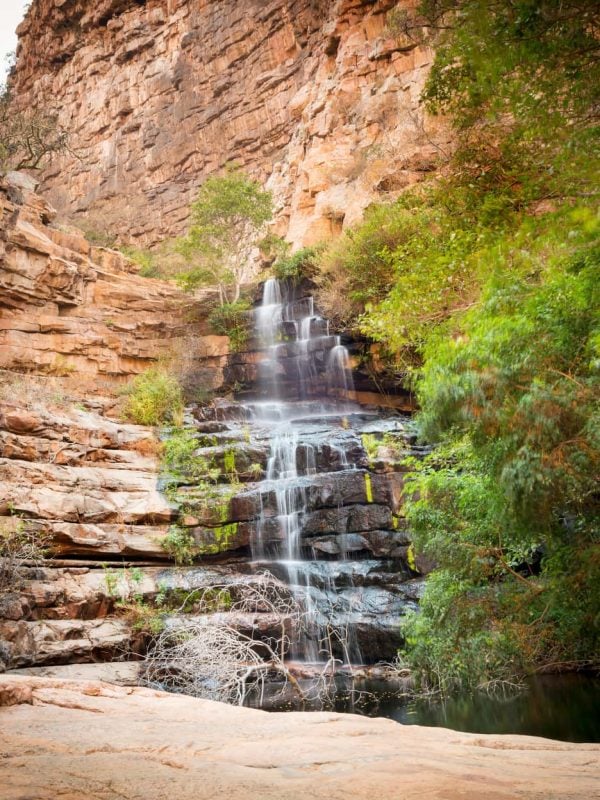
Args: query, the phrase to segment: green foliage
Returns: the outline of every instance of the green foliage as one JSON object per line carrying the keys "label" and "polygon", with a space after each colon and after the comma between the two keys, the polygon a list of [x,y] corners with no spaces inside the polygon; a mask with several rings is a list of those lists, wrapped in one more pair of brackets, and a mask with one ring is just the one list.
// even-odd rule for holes
{"label": "green foliage", "polygon": [[163,444],[163,464],[171,475],[178,478],[185,477],[193,480],[203,476],[210,470],[206,459],[196,455],[196,451],[202,445],[193,431],[187,428],[171,428]]}
{"label": "green foliage", "polygon": [[190,531],[177,525],[171,525],[167,535],[162,541],[162,545],[165,551],[174,561],[178,565],[191,565],[197,556],[197,550],[194,538]]}
{"label": "green foliage", "polygon": [[174,611],[178,613],[192,613],[196,614],[222,612],[230,609],[233,602],[231,592],[225,588],[210,587],[191,590],[180,588],[162,587],[156,599],[156,604],[165,610]]}
{"label": "green foliage", "polygon": [[423,96],[430,109],[450,114],[460,138],[457,159],[462,175],[481,190],[507,188],[515,201],[523,203],[542,196],[563,197],[572,192],[594,191],[598,184],[598,142],[597,109],[600,92],[600,63],[597,56],[600,26],[596,5],[572,0],[557,3],[552,0],[506,0],[492,5],[481,0],[424,0],[415,26],[431,24],[437,54]]}
{"label": "green foliage", "polygon": [[152,636],[156,636],[164,630],[165,626],[165,621],[162,613],[149,604],[138,600],[133,600],[124,604],[122,608],[127,614],[131,622],[133,630],[142,633]]}
{"label": "green foliage", "polygon": [[156,278],[162,277],[161,270],[154,253],[149,250],[135,248],[128,246],[119,248],[121,252],[139,266],[139,275],[143,277]]}
{"label": "green foliage", "polygon": [[104,582],[107,595],[114,601],[115,609],[122,615],[126,616],[130,622],[133,630],[145,634],[156,635],[164,629],[164,620],[162,614],[151,604],[145,601],[141,588],[144,575],[140,568],[126,569],[114,569],[104,564]]}
{"label": "green foliage", "polygon": [[147,425],[161,425],[169,423],[179,424],[181,420],[184,406],[181,388],[176,378],[167,371],[164,367],[156,366],[145,371],[136,377],[125,390],[126,400],[124,411],[125,416],[138,424]]}
{"label": "green foliage", "polygon": [[238,352],[242,350],[246,343],[250,334],[251,318],[249,312],[251,307],[249,302],[245,299],[239,299],[233,302],[227,302],[215,307],[208,316],[208,322],[215,333],[228,336],[230,340],[230,347],[233,352]]}
{"label": "green foliage", "polygon": [[190,269],[179,273],[178,280],[185,290],[192,290],[201,285],[216,285],[219,289],[221,302],[234,301],[239,299],[240,286],[246,278],[251,250],[259,244],[260,236],[266,224],[272,217],[272,198],[270,193],[263,190],[258,182],[252,180],[235,166],[229,166],[223,175],[209,177],[201,187],[197,200],[191,205],[191,224],[188,234],[179,244],[180,253],[189,261]]}
{"label": "green foliage", "polygon": [[139,273],[141,277],[169,280],[178,279],[181,272],[187,271],[187,261],[178,249],[178,240],[165,239],[157,247],[151,250],[129,246],[122,246],[118,249],[126,256],[139,266]]}
{"label": "green foliage", "polygon": [[276,278],[280,280],[289,280],[293,282],[299,282],[303,279],[313,279],[317,272],[317,260],[319,255],[323,248],[317,247],[309,247],[301,249],[290,255],[286,254],[276,260],[273,266],[273,273]]}
{"label": "green foliage", "polygon": [[95,226],[93,221],[84,219],[78,221],[78,225],[84,234],[89,243],[97,247],[112,249],[117,247],[117,236],[110,232]]}
{"label": "green foliage", "polygon": [[269,231],[257,244],[263,258],[267,261],[273,262],[278,259],[283,259],[288,255],[291,245],[280,236]]}
{"label": "green foliage", "polygon": [[339,324],[351,323],[367,304],[384,298],[393,285],[394,277],[391,256],[393,252],[407,236],[406,224],[411,225],[410,216],[400,218],[386,206],[373,206],[368,211],[362,223],[346,231],[319,256],[319,272],[315,279],[318,287],[318,297],[320,305],[329,317]]}
{"label": "green foliage", "polygon": [[440,566],[428,581],[420,615],[406,623],[408,658],[424,682],[446,690],[458,685],[477,686],[550,663],[578,664],[592,661],[599,650],[600,555],[598,550],[599,512],[595,477],[600,461],[600,429],[598,412],[600,321],[600,220],[589,211],[579,210],[528,223],[532,243],[523,257],[529,269],[509,269],[510,260],[485,289],[482,302],[463,318],[460,337],[434,337],[427,345],[418,391],[422,409],[419,419],[424,436],[445,442],[423,465],[414,465],[406,512],[418,546]]}
{"label": "green foliage", "polygon": [[361,434],[361,441],[369,462],[372,462],[377,459],[381,442],[380,438],[374,434]]}
{"label": "green foliage", "polygon": [[179,488],[181,483],[195,486],[193,499],[200,498],[205,507],[216,498],[217,494],[215,485],[221,474],[220,469],[211,465],[207,459],[196,452],[203,445],[193,430],[185,428],[172,428],[163,444],[162,463],[167,497],[173,502],[178,505],[181,511],[185,514],[190,498],[187,493],[181,494]]}
{"label": "green foliage", "polygon": [[106,564],[104,567],[104,578],[105,588],[108,596],[112,598],[118,597],[120,596],[118,588],[119,580],[118,576],[115,570],[111,569]]}

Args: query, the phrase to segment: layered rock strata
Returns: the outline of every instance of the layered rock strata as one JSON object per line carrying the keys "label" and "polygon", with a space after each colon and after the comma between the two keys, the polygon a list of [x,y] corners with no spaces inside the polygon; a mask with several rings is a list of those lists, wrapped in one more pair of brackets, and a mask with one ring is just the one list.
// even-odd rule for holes
{"label": "layered rock strata", "polygon": [[[3,214],[0,227],[0,332],[4,372],[0,373],[0,523],[3,532],[23,528],[47,549],[50,559],[41,566],[24,565],[18,587],[2,594],[0,606],[0,663],[3,668],[25,668],[137,658],[146,643],[138,615],[150,611],[165,622],[175,608],[158,607],[157,597],[192,592],[214,582],[251,579],[251,557],[259,538],[266,549],[282,545],[277,493],[263,483],[271,453],[271,431],[253,421],[251,408],[224,399],[185,416],[186,434],[195,444],[190,464],[161,475],[160,444],[155,431],[121,421],[115,411],[115,392],[122,382],[163,357],[180,364],[182,378],[207,390],[219,385],[235,366],[227,363],[227,338],[211,336],[202,317],[207,311],[165,282],[140,277],[121,253],[93,247],[76,230],[57,227],[51,207],[36,194],[30,178],[12,174],[0,186]],[[393,657],[400,640],[398,621],[405,609],[415,607],[421,586],[401,508],[402,454],[419,452],[402,422],[396,419],[373,427],[374,409],[353,420],[312,419],[297,458],[311,451],[316,473],[306,478],[301,546],[315,561],[312,583],[340,620],[351,615],[359,645],[368,661]],[[276,623],[266,614],[232,620],[238,628],[267,637]],[[362,434],[396,442],[389,457],[376,462],[367,455]],[[200,565],[174,567],[172,537],[183,537]],[[263,357],[255,340],[241,360],[252,383],[252,364]]]}
{"label": "layered rock strata", "polygon": [[150,244],[184,229],[189,205],[204,177],[234,159],[273,190],[278,208],[278,230],[296,245],[309,244],[332,235],[359,218],[370,201],[394,195],[431,171],[447,156],[449,138],[442,123],[425,117],[417,101],[432,59],[430,51],[405,38],[388,25],[388,12],[399,4],[390,0],[271,0],[240,3],[232,0],[102,0],[91,5],[84,0],[35,0],[20,28],[13,93],[25,107],[56,108],[60,123],[71,132],[73,152],[55,160],[44,176],[44,187],[54,205],[69,217],[85,219],[87,227],[110,231]]}
{"label": "layered rock strata", "polygon": [[211,335],[202,317],[195,323],[189,321],[204,308],[167,282],[141,277],[137,274],[138,267],[119,252],[91,246],[80,231],[54,224],[56,212],[35,190],[35,182],[21,173],[11,173],[0,181],[0,369],[66,377],[76,375],[80,390],[111,392],[118,382],[137,374],[163,358],[180,363],[182,372],[201,378],[205,389],[220,385],[228,349],[228,338]]}
{"label": "layered rock strata", "polygon": [[[170,563],[162,543],[177,512],[158,489],[160,443],[154,430],[121,421],[115,408],[119,386],[163,358],[192,386],[206,391],[221,384],[228,348],[228,338],[211,335],[204,320],[208,304],[194,301],[167,283],[138,276],[136,266],[119,252],[93,247],[77,230],[58,227],[52,207],[36,193],[34,180],[13,172],[0,181],[0,526],[2,535],[23,525],[52,556],[46,569],[25,569],[24,584],[0,596],[0,665],[7,666],[101,660],[129,650],[132,624],[119,618],[108,587],[102,561],[130,559]],[[84,574],[97,589],[81,588]]]}

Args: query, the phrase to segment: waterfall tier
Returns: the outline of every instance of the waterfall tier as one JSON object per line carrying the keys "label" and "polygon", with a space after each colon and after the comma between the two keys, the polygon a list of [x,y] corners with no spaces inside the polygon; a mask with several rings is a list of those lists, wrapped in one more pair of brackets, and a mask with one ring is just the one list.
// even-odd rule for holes
{"label": "waterfall tier", "polygon": [[[219,530],[229,526],[227,550],[242,553],[247,547],[251,555],[250,570],[267,569],[286,584],[305,609],[308,622],[291,646],[293,660],[321,663],[333,655],[342,663],[372,662],[393,657],[399,644],[399,621],[406,608],[416,607],[421,582],[410,567],[410,541],[399,505],[402,478],[395,463],[410,452],[416,452],[407,417],[361,406],[355,401],[350,358],[339,337],[331,334],[328,322],[317,314],[313,298],[299,295],[290,285],[272,279],[265,283],[262,304],[254,311],[256,379],[250,391],[237,401],[220,401],[196,411],[199,454],[220,467],[223,475],[243,485],[231,499],[228,486],[222,488],[229,501],[219,508]],[[384,445],[381,458],[364,448],[374,441]],[[188,506],[193,512],[193,492]]]}

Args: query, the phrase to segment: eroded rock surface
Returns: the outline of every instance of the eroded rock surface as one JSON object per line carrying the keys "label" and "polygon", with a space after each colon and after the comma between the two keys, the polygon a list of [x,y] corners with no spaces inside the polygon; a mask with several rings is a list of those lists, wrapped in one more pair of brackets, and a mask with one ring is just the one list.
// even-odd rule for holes
{"label": "eroded rock surface", "polygon": [[72,132],[72,147],[80,158],[68,155],[55,161],[45,174],[44,185],[57,209],[72,216],[86,217],[89,225],[150,243],[183,230],[189,204],[203,178],[233,159],[274,190],[280,231],[298,246],[329,237],[356,220],[374,199],[394,194],[424,177],[448,154],[448,134],[439,122],[424,117],[417,101],[431,62],[431,51],[388,31],[385,14],[398,3],[387,0],[252,0],[242,3],[231,0],[102,0],[91,5],[85,0],[35,0],[21,27],[14,92],[25,105],[44,107],[52,97],[63,125]]}
{"label": "eroded rock surface", "polygon": [[57,797],[156,800],[172,796],[182,800],[301,800],[347,800],[442,798],[449,800],[592,800],[599,797],[600,746],[557,742],[534,737],[473,735],[438,729],[400,725],[390,720],[329,713],[270,713],[137,688],[116,687],[96,682],[72,682],[48,678],[0,675],[0,746],[2,751],[0,791],[1,800],[19,800],[24,797],[53,800]]}
{"label": "eroded rock surface", "polygon": [[[60,376],[77,376],[80,392],[114,387],[115,383],[142,371],[161,358],[179,359],[183,373],[191,374],[207,388],[220,385],[228,348],[228,337],[211,335],[204,320],[207,310],[167,282],[138,276],[135,265],[119,252],[91,246],[78,230],[58,227],[53,223],[56,211],[34,191],[36,183],[20,173],[9,173],[0,183],[0,369]],[[190,313],[200,317],[198,322],[190,324]]]}

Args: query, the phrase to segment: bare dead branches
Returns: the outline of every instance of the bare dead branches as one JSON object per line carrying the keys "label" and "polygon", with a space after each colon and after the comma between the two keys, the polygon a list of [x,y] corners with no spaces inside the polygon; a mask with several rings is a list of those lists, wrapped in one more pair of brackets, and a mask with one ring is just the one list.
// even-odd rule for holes
{"label": "bare dead branches", "polygon": [[[290,647],[290,635],[298,636],[303,624],[304,611],[287,589],[267,572],[256,578],[214,585],[189,593],[178,610],[182,613],[192,602],[194,610],[204,610],[204,614],[197,616],[176,616],[152,642],[142,670],[144,684],[175,692],[242,705],[251,692],[262,696],[267,676],[272,675],[290,685],[302,696],[302,690],[284,662]],[[256,620],[259,616],[269,622],[269,630],[259,635]],[[244,626],[250,624],[251,633],[243,633]]]}
{"label": "bare dead branches", "polygon": [[16,519],[12,519],[0,525],[0,595],[11,592],[18,591],[22,584],[22,567],[27,566],[36,566],[44,560],[47,541],[45,537],[26,529],[23,522]]}

